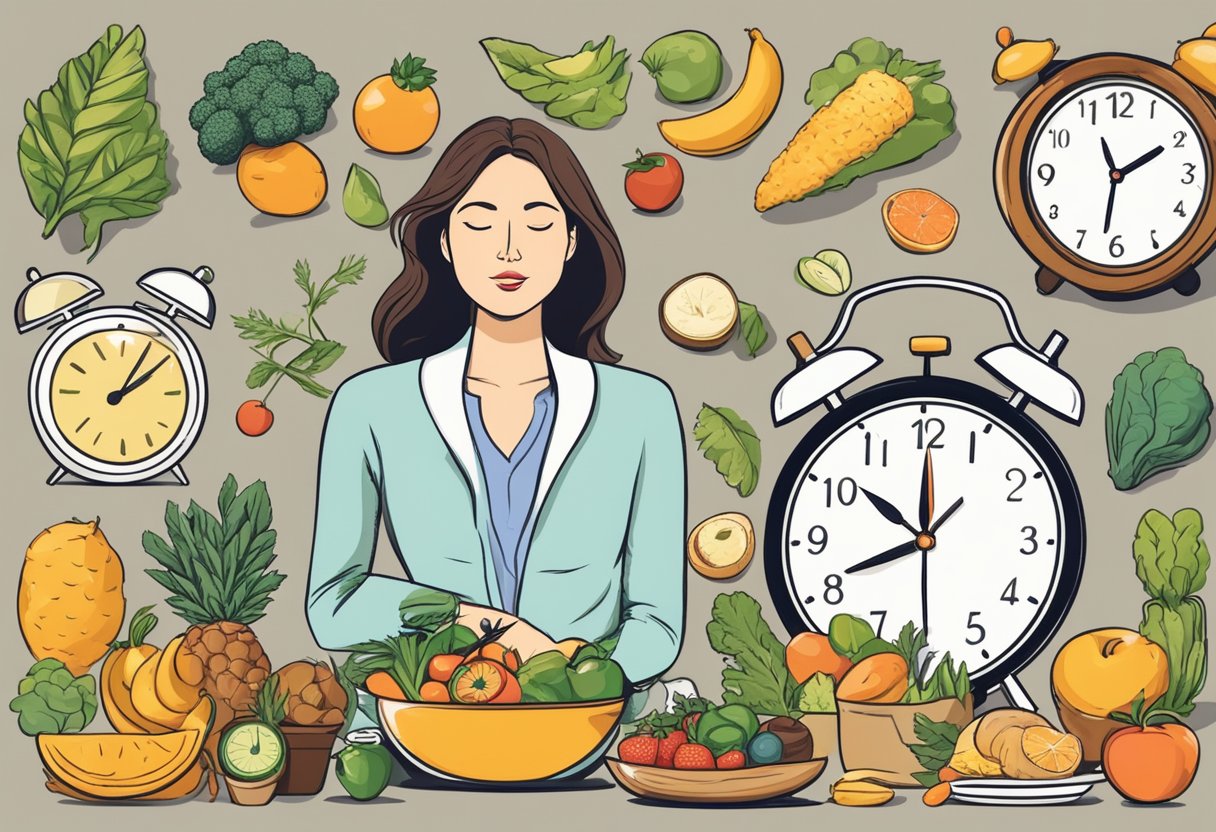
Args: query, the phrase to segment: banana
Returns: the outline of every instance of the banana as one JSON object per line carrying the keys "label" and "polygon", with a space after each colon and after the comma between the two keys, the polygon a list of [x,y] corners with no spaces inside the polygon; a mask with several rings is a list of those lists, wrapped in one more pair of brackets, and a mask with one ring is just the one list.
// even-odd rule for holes
{"label": "banana", "polygon": [[166,646],[156,667],[155,684],[157,697],[168,709],[180,713],[188,713],[199,701],[201,694],[201,680],[199,685],[190,685],[177,674],[176,662],[185,636],[179,635]]}
{"label": "banana", "polygon": [[751,141],[773,114],[779,100],[783,83],[782,64],[776,51],[757,28],[747,30],[752,42],[744,78],[732,96],[716,108],[690,117],[660,121],[658,127],[665,140],[681,151],[696,156],[718,156],[740,148]]}
{"label": "banana", "polygon": [[177,731],[185,717],[185,713],[175,712],[159,699],[156,690],[156,679],[158,666],[166,654],[162,651],[142,664],[136,672],[131,683],[131,697],[133,706],[142,717],[162,727],[162,730]]}

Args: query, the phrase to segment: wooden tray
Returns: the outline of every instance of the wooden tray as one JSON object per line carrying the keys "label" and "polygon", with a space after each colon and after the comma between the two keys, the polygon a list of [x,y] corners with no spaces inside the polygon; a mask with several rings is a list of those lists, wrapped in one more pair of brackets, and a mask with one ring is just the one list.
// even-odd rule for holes
{"label": "wooden tray", "polygon": [[787,796],[799,791],[815,781],[826,767],[827,758],[818,758],[807,762],[779,764],[731,770],[679,770],[625,763],[615,758],[607,758],[605,762],[614,779],[627,791],[639,797],[650,800],[700,804],[757,802]]}

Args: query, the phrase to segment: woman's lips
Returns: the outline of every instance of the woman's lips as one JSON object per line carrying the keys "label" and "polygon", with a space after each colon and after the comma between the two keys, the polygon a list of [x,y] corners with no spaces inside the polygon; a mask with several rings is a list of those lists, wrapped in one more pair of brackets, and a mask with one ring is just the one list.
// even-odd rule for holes
{"label": "woman's lips", "polygon": [[516,272],[509,271],[500,273],[492,278],[501,290],[509,292],[513,292],[522,287],[524,283],[528,278]]}

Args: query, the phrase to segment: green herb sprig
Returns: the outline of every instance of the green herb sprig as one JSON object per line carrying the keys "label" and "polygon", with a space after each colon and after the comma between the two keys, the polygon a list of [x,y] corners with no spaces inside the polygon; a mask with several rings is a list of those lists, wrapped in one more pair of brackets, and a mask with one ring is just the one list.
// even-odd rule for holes
{"label": "green herb sprig", "polygon": [[[242,339],[254,342],[250,349],[261,358],[249,372],[245,383],[251,390],[271,384],[270,388],[262,399],[264,404],[283,377],[291,379],[304,391],[320,398],[328,398],[333,391],[314,380],[316,375],[332,367],[345,351],[344,345],[327,337],[316,317],[317,311],[336,295],[342,286],[356,284],[362,279],[366,266],[366,257],[351,255],[341,260],[336,271],[318,285],[312,279],[310,266],[307,260],[297,261],[294,268],[295,282],[306,294],[305,317],[291,324],[282,318],[276,320],[261,310],[251,308],[247,316],[231,316]],[[286,363],[282,362],[275,356],[279,349],[291,343],[303,344],[303,349]]]}

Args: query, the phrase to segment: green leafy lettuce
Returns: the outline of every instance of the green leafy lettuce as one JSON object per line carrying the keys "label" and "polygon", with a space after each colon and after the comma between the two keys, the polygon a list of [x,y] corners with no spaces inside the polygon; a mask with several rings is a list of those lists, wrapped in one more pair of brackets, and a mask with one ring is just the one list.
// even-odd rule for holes
{"label": "green leafy lettuce", "polygon": [[84,249],[93,248],[89,261],[97,254],[102,227],[109,221],[144,217],[157,213],[171,186],[165,170],[169,141],[161,128],[156,105],[147,100],[149,72],[143,58],[145,39],[141,28],[136,26],[125,37],[120,26],[112,24],[87,52],[63,64],[55,84],[24,105],[25,124],[18,142],[18,162],[31,204],[46,221],[41,235],[47,239],[65,217],[79,213],[83,226]]}
{"label": "green leafy lettuce", "polygon": [[939,772],[949,764],[961,731],[960,727],[950,722],[936,722],[922,713],[916,713],[914,717],[913,731],[920,742],[908,746],[919,762],[925,770],[912,775],[924,788],[929,788],[939,783]]}
{"label": "green leafy lettuce", "polygon": [[707,624],[706,631],[711,647],[732,661],[722,672],[723,699],[724,703],[743,705],[758,714],[797,717],[798,690],[796,684],[786,665],[784,646],[764,620],[759,602],[745,592],[718,595],[713,604],[711,621]]}
{"label": "green leafy lettuce", "polygon": [[713,407],[703,403],[693,433],[699,448],[708,460],[714,463],[718,472],[723,476],[727,484],[737,489],[740,495],[747,498],[757,487],[760,464],[760,441],[753,427],[732,409],[723,407]]}
{"label": "green leafy lettuce", "polygon": [[530,44],[497,38],[486,38],[480,42],[504,83],[532,103],[544,104],[546,114],[585,129],[601,128],[626,111],[626,96],[632,75],[628,65],[629,53],[624,50],[615,51],[615,39],[610,35],[598,44],[588,41],[573,55],[563,57],[543,51]]}
{"label": "green leafy lettuce", "polygon": [[866,36],[854,42],[849,48],[838,53],[831,64],[813,74],[805,97],[806,103],[817,109],[828,104],[863,73],[870,70],[880,70],[905,83],[911,92],[914,104],[914,117],[873,153],[848,165],[808,196],[845,187],[857,178],[913,161],[953,134],[955,111],[949,90],[936,82],[945,76],[939,61],[921,63],[904,59],[902,49],[891,49],[881,41]]}
{"label": "green leafy lettuce", "polygon": [[1213,409],[1212,397],[1205,387],[1202,371],[1188,363],[1181,349],[1169,347],[1157,351],[1140,353],[1114,380],[1112,396],[1107,406],[1105,423],[1110,477],[1118,490],[1132,489],[1156,473],[1184,464],[1201,450],[1210,436],[1210,419]]}
{"label": "green leafy lettuce", "polygon": [[1207,671],[1205,606],[1196,594],[1204,585],[1211,560],[1207,545],[1202,539],[1203,521],[1200,513],[1190,508],[1177,511],[1172,518],[1155,509],[1148,510],[1140,521],[1133,546],[1136,573],[1150,599],[1144,604],[1140,633],[1165,649],[1168,659],[1169,685],[1165,694],[1153,706],[1185,717],[1194,709],[1195,699],[1204,686]]}
{"label": "green leafy lettuce", "polygon": [[86,673],[75,678],[60,659],[48,658],[35,663],[18,685],[18,696],[9,703],[10,710],[18,714],[18,727],[26,735],[33,736],[43,733],[69,733],[82,731],[91,722],[97,710],[96,687],[94,678]]}
{"label": "green leafy lettuce", "polygon": [[797,689],[797,710],[803,713],[824,713],[833,714],[837,712],[835,696],[835,680],[831,675],[822,672],[814,674]]}

